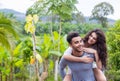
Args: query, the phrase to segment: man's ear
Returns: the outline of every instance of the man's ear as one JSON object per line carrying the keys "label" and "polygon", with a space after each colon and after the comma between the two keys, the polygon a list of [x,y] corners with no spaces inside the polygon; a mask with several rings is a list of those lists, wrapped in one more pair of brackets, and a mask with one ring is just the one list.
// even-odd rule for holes
{"label": "man's ear", "polygon": [[71,46],[73,45],[69,44],[70,47],[73,47]]}

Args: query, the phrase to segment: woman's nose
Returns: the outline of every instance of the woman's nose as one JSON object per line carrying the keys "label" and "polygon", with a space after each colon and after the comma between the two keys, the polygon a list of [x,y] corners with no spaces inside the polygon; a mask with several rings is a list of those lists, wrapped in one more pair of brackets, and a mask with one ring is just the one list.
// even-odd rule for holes
{"label": "woman's nose", "polygon": [[90,39],[93,39],[91,36]]}

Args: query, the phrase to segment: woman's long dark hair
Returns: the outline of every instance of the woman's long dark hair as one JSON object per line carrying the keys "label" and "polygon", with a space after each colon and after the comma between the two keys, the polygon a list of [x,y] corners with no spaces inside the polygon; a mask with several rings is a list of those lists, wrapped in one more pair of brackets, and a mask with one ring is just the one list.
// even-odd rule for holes
{"label": "woman's long dark hair", "polygon": [[102,67],[106,68],[107,52],[106,39],[104,32],[100,29],[95,29],[89,32],[88,33],[84,38],[85,39],[83,39],[85,44],[87,44],[90,34],[91,35],[94,31],[97,35],[97,40],[95,44],[93,45],[92,46],[93,49],[97,50],[99,58],[100,59],[102,63]]}

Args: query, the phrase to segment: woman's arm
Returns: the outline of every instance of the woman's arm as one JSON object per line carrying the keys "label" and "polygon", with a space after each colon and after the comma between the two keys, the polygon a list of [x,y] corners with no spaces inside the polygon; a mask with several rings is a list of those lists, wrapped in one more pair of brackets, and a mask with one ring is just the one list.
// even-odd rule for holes
{"label": "woman's arm", "polygon": [[84,51],[90,53],[94,54],[95,56],[95,60],[98,68],[101,69],[102,69],[102,64],[100,59],[99,58],[97,51],[91,48],[84,48]]}
{"label": "woman's arm", "polygon": [[[100,59],[99,58],[98,54],[96,50],[92,51],[95,52],[93,54],[95,55],[95,59],[97,66],[98,69],[102,70],[102,64]],[[90,47],[90,49],[91,49],[91,48]]]}
{"label": "woman's arm", "polygon": [[80,57],[76,57],[72,55],[63,55],[63,58],[67,59],[66,60],[78,62],[90,63],[93,62],[93,58],[91,58],[88,56]]}
{"label": "woman's arm", "polygon": [[76,57],[70,54],[72,53],[72,48],[70,46],[64,53],[63,58],[70,61],[81,62],[83,62],[88,63],[93,62],[93,59],[87,56],[81,57]]}

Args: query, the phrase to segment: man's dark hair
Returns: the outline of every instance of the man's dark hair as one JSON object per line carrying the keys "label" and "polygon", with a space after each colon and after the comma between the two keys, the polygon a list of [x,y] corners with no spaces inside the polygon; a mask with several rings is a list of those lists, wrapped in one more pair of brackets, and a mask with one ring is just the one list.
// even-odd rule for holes
{"label": "man's dark hair", "polygon": [[67,42],[70,44],[72,40],[72,38],[80,36],[78,32],[70,32],[69,34],[68,32],[67,38]]}

